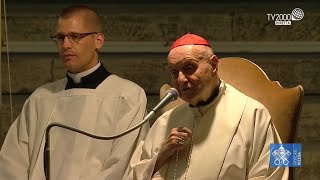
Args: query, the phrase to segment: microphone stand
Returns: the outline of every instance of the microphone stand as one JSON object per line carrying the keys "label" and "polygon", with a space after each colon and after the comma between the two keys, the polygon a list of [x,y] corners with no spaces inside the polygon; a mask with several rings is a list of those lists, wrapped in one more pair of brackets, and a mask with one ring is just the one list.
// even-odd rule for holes
{"label": "microphone stand", "polygon": [[121,137],[135,130],[151,119],[156,113],[158,110],[165,106],[172,101],[176,100],[179,97],[177,89],[172,88],[167,91],[166,95],[156,107],[152,109],[150,113],[148,113],[142,121],[136,125],[129,129],[119,134],[111,136],[98,136],[87,132],[82,130],[77,129],[73,127],[65,125],[58,123],[53,123],[48,125],[45,131],[45,150],[44,154],[45,156],[44,161],[45,159],[45,170],[46,180],[50,180],[50,132],[51,128],[55,127],[59,127],[63,128],[82,134],[96,139],[105,140],[109,140]]}
{"label": "microphone stand", "polygon": [[109,140],[113,139],[118,138],[127,134],[135,130],[141,126],[146,122],[148,121],[155,115],[156,111],[154,109],[146,116],[145,117],[143,121],[131,128],[127,130],[122,133],[116,135],[110,136],[99,136],[92,134],[89,133],[85,131],[77,129],[73,127],[65,125],[58,123],[53,123],[48,125],[45,132],[46,133],[45,140],[45,171],[46,179],[49,180],[50,180],[50,132],[51,128],[55,127],[59,127],[63,128],[82,134],[96,139],[105,140]]}

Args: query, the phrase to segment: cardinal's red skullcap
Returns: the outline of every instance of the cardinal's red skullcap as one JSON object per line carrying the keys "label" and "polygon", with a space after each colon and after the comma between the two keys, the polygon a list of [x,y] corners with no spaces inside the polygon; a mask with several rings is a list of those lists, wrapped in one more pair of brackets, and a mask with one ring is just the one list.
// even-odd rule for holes
{"label": "cardinal's red skullcap", "polygon": [[194,34],[189,33],[185,35],[184,35],[178,39],[171,45],[170,50],[170,51],[175,48],[179,46],[188,45],[203,45],[211,47],[207,40],[199,36]]}

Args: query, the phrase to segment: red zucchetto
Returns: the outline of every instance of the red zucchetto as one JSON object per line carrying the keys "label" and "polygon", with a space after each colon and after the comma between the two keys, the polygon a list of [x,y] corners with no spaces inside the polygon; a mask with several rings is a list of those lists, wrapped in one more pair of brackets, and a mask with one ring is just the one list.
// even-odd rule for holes
{"label": "red zucchetto", "polygon": [[184,35],[178,39],[171,45],[170,50],[170,51],[175,48],[179,46],[188,45],[203,45],[211,47],[207,40],[199,36],[194,34],[189,33],[185,35]]}

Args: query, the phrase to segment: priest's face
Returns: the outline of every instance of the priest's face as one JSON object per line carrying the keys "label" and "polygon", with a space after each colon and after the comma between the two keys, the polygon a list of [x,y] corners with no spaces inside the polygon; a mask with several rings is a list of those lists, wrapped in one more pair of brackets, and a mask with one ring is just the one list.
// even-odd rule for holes
{"label": "priest's face", "polygon": [[178,91],[181,98],[195,107],[200,102],[205,101],[211,96],[214,90],[218,83],[217,67],[218,61],[217,57],[213,54],[211,48],[206,46],[198,45],[183,45],[175,48],[171,50],[168,56],[168,66],[172,79],[173,85]]}
{"label": "priest's face", "polygon": [[98,51],[102,46],[104,41],[104,37],[102,33],[88,22],[85,17],[85,13],[77,13],[67,17],[59,18],[57,29],[57,33],[55,35],[53,39],[57,42],[59,53],[66,68],[69,72],[74,73],[78,73],[83,72],[95,66],[98,62]]}

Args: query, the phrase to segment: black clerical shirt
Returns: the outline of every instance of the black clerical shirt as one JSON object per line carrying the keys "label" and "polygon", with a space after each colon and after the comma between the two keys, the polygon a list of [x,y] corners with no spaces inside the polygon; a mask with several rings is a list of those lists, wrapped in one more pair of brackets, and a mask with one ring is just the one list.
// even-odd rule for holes
{"label": "black clerical shirt", "polygon": [[107,71],[103,65],[102,63],[96,70],[88,75],[81,78],[81,83],[74,83],[73,79],[67,74],[67,77],[68,81],[66,85],[65,90],[75,88],[83,88],[94,89],[110,75],[111,75],[111,73]]}

